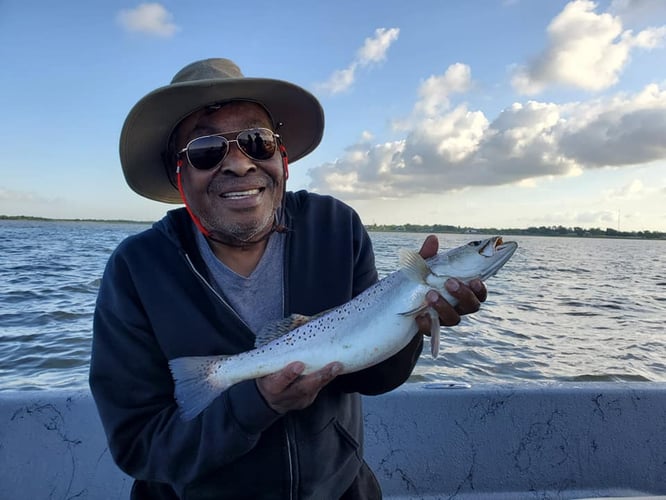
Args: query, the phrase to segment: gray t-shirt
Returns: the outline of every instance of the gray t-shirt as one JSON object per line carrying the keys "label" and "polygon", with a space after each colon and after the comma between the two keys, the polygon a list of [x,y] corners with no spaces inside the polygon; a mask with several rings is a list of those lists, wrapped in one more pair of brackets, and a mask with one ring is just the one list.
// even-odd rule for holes
{"label": "gray t-shirt", "polygon": [[212,285],[229,303],[256,335],[255,346],[264,343],[260,337],[262,328],[268,323],[272,323],[284,317],[284,297],[283,274],[284,251],[285,235],[281,233],[272,233],[268,241],[266,249],[257,266],[249,277],[239,275],[228,267],[215,256],[206,239],[199,231],[195,229],[197,245],[212,278]]}

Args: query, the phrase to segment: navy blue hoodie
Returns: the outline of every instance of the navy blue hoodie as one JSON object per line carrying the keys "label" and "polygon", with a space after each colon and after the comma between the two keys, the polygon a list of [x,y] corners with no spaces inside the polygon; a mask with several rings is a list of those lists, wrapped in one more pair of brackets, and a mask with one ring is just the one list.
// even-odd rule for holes
{"label": "navy blue hoodie", "polygon": [[[90,385],[114,460],[123,471],[135,478],[134,498],[211,498],[339,498],[366,468],[363,459],[363,421],[360,394],[380,394],[401,385],[409,376],[423,347],[420,334],[398,354],[371,368],[339,377],[327,386],[308,408],[279,415],[266,404],[253,380],[242,382],[228,389],[194,420],[183,423],[178,414],[168,360],[183,356],[234,354],[254,348],[254,334],[209,283],[208,271],[196,247],[193,223],[184,209],[175,209],[148,230],[125,239],[110,257],[101,283],[94,316]],[[303,192],[287,193],[285,222],[287,227],[284,268],[285,316],[294,313],[312,315],[347,302],[377,281],[371,241],[356,212],[336,199]],[[367,488],[377,488],[373,477]]]}

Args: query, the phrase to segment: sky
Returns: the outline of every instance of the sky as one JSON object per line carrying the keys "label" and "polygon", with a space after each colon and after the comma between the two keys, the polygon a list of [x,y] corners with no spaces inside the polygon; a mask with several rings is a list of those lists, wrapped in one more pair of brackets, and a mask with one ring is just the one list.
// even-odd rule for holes
{"label": "sky", "polygon": [[327,117],[323,141],[314,152],[291,165],[288,187],[336,196],[356,209],[366,224],[434,224],[503,228],[550,226],[666,231],[666,2],[651,0],[401,0],[269,1],[237,2],[211,0],[146,2],[0,0],[0,148],[0,214],[61,218],[157,220],[175,206],[140,198],[125,184],[118,156],[118,137],[128,111],[142,96],[168,83],[181,67],[208,56],[234,59],[246,76],[284,79],[306,88],[319,98]]}

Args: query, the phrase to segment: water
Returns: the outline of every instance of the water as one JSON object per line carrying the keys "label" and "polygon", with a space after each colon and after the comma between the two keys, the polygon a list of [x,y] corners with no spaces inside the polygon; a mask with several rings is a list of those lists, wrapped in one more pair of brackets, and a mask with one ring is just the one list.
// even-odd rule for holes
{"label": "water", "polygon": [[92,315],[97,292],[105,264],[111,252],[124,237],[144,229],[147,225],[80,222],[42,222],[0,221],[0,389],[26,389],[62,387],[80,388],[87,386],[87,366],[90,354]]}
{"label": "water", "polygon": [[[515,255],[496,276],[486,282],[490,294],[480,312],[464,317],[460,325],[442,330],[439,359],[434,360],[425,353],[416,368],[413,379],[430,381],[444,379],[463,382],[624,380],[631,381],[666,381],[666,242],[658,241],[538,237],[506,237],[518,241],[519,247]],[[397,249],[403,245],[419,247],[424,235],[378,234],[376,253],[383,273],[397,266]],[[469,241],[469,235],[440,235],[440,247],[453,247]]]}
{"label": "water", "polygon": [[[440,357],[433,361],[427,345],[413,375],[412,381],[481,383],[492,382],[613,380],[666,381],[666,241],[529,237],[507,238],[517,240],[520,248],[504,268],[487,282],[489,297],[479,313],[465,317],[459,326],[442,329]],[[0,389],[86,388],[94,302],[106,259],[124,237],[149,227],[143,224],[76,222],[46,222],[0,221]],[[418,248],[426,235],[403,233],[371,233],[381,277],[397,268],[399,247]],[[441,248],[456,246],[474,238],[468,235],[439,235]]]}

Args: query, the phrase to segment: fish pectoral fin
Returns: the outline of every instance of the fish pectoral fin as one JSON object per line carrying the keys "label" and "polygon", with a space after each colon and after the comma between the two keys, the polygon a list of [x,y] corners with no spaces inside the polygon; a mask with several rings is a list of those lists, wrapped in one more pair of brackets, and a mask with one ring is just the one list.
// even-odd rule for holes
{"label": "fish pectoral fin", "polygon": [[262,343],[258,347],[264,345],[286,334],[307,323],[318,316],[309,316],[298,314],[293,314],[287,317],[265,325],[257,337],[262,339]]}
{"label": "fish pectoral fin", "polygon": [[403,316],[417,316],[422,313],[427,312],[431,319],[430,338],[431,354],[433,358],[437,357],[439,352],[440,338],[440,327],[441,327],[438,313],[431,307],[425,303],[414,309],[400,313],[399,314]]}

